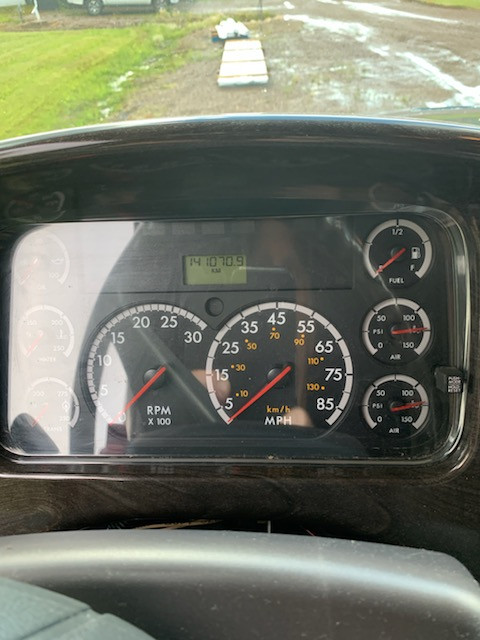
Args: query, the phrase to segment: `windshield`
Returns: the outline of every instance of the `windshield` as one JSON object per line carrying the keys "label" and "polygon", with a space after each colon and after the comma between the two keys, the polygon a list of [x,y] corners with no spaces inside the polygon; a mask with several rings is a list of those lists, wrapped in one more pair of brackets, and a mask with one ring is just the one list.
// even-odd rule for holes
{"label": "windshield", "polygon": [[353,0],[133,0],[33,0],[0,0],[0,139],[55,129],[128,120],[234,113],[278,113],[376,116],[438,120],[474,125],[480,124],[480,0],[384,0],[376,3]]}

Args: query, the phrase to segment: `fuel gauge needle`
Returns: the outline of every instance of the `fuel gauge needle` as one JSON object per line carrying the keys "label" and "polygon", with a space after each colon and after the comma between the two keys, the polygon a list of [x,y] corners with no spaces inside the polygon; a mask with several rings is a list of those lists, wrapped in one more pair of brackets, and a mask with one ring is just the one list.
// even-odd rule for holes
{"label": "fuel gauge needle", "polygon": [[407,248],[402,248],[397,252],[388,260],[382,265],[379,266],[377,270],[376,275],[380,274],[381,273],[389,266],[398,259],[405,253],[406,249]]}
{"label": "fuel gauge needle", "polygon": [[228,424],[229,424],[245,411],[245,410],[251,406],[288,374],[292,369],[292,365],[287,365],[281,372],[259,391],[249,400],[234,414],[228,419]]}
{"label": "fuel gauge needle", "polygon": [[164,374],[166,370],[165,365],[156,372],[148,382],[144,384],[142,388],[137,392],[123,408],[117,413],[109,424],[109,426],[116,423],[122,414],[127,412],[127,410],[135,404],[155,382]]}

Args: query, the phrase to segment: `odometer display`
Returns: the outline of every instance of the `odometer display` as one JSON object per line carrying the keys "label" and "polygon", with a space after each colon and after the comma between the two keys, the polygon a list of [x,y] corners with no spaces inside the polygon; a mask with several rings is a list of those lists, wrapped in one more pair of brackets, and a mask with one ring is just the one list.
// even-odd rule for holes
{"label": "odometer display", "polygon": [[184,257],[184,280],[186,285],[239,285],[247,283],[246,256],[242,254],[238,255],[190,255]]}
{"label": "odometer display", "polygon": [[353,382],[353,367],[348,347],[337,329],[319,313],[298,304],[285,302],[269,302],[247,308],[229,320],[216,336],[209,351],[206,369],[207,387],[214,406],[225,423],[234,425],[239,420],[273,427],[294,426],[330,428],[339,420],[347,405]]}

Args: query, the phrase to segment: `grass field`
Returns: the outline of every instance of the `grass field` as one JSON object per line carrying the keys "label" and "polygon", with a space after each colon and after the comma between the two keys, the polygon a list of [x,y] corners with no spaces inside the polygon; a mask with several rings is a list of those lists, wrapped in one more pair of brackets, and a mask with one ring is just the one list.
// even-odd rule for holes
{"label": "grass field", "polygon": [[114,83],[131,70],[136,75],[153,71],[159,73],[178,67],[188,59],[189,52],[180,43],[183,36],[196,29],[205,27],[200,18],[187,22],[154,22],[126,28],[90,29],[66,31],[19,32],[2,32],[0,39],[0,139],[36,132],[95,123],[101,120],[102,109],[113,110],[121,103],[124,89],[129,83]]}
{"label": "grass field", "polygon": [[460,7],[467,8],[480,9],[480,0],[422,0],[420,1],[426,4],[438,5],[448,7]]}

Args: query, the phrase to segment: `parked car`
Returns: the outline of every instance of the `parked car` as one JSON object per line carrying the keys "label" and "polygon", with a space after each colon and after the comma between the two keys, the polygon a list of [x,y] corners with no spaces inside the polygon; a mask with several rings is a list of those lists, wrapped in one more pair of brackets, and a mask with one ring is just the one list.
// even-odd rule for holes
{"label": "parked car", "polygon": [[85,7],[89,15],[96,16],[100,15],[103,11],[104,7],[139,7],[137,6],[147,7],[151,6],[154,11],[158,11],[170,5],[177,4],[179,0],[127,0],[126,2],[122,0],[68,0],[70,4],[81,6]]}

